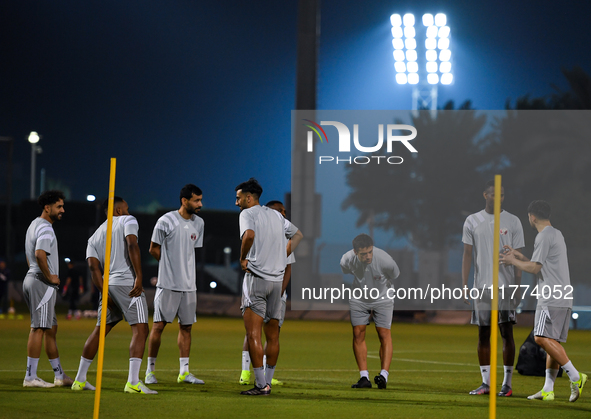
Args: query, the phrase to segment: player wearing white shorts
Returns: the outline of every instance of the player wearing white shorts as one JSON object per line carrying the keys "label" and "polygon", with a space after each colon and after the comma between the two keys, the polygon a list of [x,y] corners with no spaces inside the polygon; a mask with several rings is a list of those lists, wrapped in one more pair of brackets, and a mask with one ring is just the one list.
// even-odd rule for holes
{"label": "player wearing white shorts", "polygon": [[177,383],[205,384],[189,372],[189,362],[192,324],[196,322],[196,303],[197,299],[196,286],[195,249],[203,246],[204,222],[197,214],[202,207],[202,190],[193,184],[187,184],[180,190],[180,210],[170,211],[159,218],[154,228],[151,240],[150,253],[159,263],[157,288],[154,300],[154,321],[149,340],[148,353],[148,362],[145,380],[147,384],[158,383],[154,371],[163,331],[167,323],[171,323],[178,316],[179,328],[178,339],[180,371],[177,379]]}
{"label": "player wearing white shorts", "polygon": [[[366,328],[372,313],[380,343],[380,350],[381,372],[373,378],[379,389],[386,389],[393,350],[392,345],[391,331],[394,303],[393,299],[388,297],[388,290],[393,287],[392,282],[399,276],[400,271],[396,263],[388,253],[374,246],[373,240],[368,234],[361,234],[353,239],[353,249],[343,255],[340,262],[341,269],[344,274],[352,274],[354,278],[352,289],[363,289],[367,287],[367,297],[357,298],[351,297],[349,301],[350,309],[350,317],[353,330],[353,350],[360,374],[360,378],[357,383],[353,384],[351,388],[371,388],[367,363],[367,348],[365,340]],[[378,291],[374,298],[368,297],[373,289]]]}
{"label": "player wearing white shorts", "polygon": [[[130,355],[128,379],[123,392],[135,394],[158,394],[147,387],[138,379],[148,332],[148,308],[142,284],[142,275],[140,251],[137,241],[139,228],[136,218],[129,215],[127,203],[121,197],[114,197],[113,209],[112,236],[110,259],[108,297],[108,308],[105,329],[105,335],[120,321],[125,319],[132,328],[132,338],[129,351]],[[87,372],[98,350],[100,338],[100,325],[102,305],[103,271],[105,260],[107,221],[105,221],[88,240],[86,255],[93,283],[101,293],[97,324],[84,346],[77,375],[72,387],[75,391],[96,389],[87,380]],[[103,205],[106,214],[108,208],[108,199]]]}
{"label": "player wearing white shorts", "polygon": [[[474,254],[474,287],[483,290],[492,286],[494,229],[494,181],[488,181],[485,186],[483,194],[486,203],[485,209],[467,217],[463,227],[462,241],[464,245],[462,264],[462,279],[463,287],[467,286]],[[514,289],[509,285],[521,285],[521,270],[508,266],[500,266],[499,271],[499,287],[504,287],[504,299],[499,299],[498,320],[499,328],[503,343],[503,361],[504,378],[501,389],[498,395],[508,397],[512,395],[512,376],[514,367],[515,347],[513,335],[513,325],[516,320],[516,302],[507,297],[513,293]],[[490,388],[490,345],[491,323],[491,293],[484,292],[481,298],[474,300],[471,323],[478,326],[478,344],[477,349],[482,381],[482,385],[468,393],[472,395],[482,395],[489,394]],[[506,244],[517,249],[524,248],[523,228],[519,218],[502,209],[500,216],[500,229],[499,233],[501,247]],[[501,204],[504,200],[504,190],[502,187],[501,196]]]}
{"label": "player wearing white shorts", "polygon": [[[297,245],[303,236],[295,226],[285,220],[279,212],[260,205],[259,200],[263,190],[255,178],[236,186],[236,205],[240,207],[240,236],[242,241],[240,258],[241,268],[245,273],[241,306],[248,342],[249,353],[253,366],[256,382],[254,389],[240,392],[244,395],[269,395],[271,391],[271,384],[279,352],[279,331],[278,320],[281,316],[281,296],[287,257]],[[262,328],[265,317],[271,318],[265,325],[265,334],[267,342],[267,352],[266,365],[263,367],[263,347],[261,343]]]}
{"label": "player wearing white shorts", "polygon": [[583,373],[579,373],[570,360],[560,342],[566,342],[569,328],[572,305],[572,300],[564,297],[572,292],[568,265],[567,250],[564,238],[561,232],[553,227],[550,222],[551,208],[547,202],[539,200],[531,202],[528,208],[528,216],[530,224],[538,233],[535,240],[534,251],[531,260],[509,246],[504,246],[506,253],[500,256],[500,264],[513,265],[524,271],[537,275],[538,298],[535,316],[534,334],[536,343],[542,347],[547,353],[546,367],[546,377],[543,389],[527,399],[540,399],[546,401],[554,401],[554,383],[561,365],[570,380],[571,393],[569,399],[570,403],[576,401],[580,396],[588,377]]}
{"label": "player wearing white shorts", "polygon": [[[294,253],[291,253],[288,258],[283,280],[281,302],[281,316],[278,323],[279,329],[280,330],[285,318],[287,295],[286,289],[289,283],[291,276],[291,266],[295,261]],[[248,339],[245,335],[242,351],[242,369],[239,384],[244,385],[250,384],[250,378],[251,374],[250,369],[250,357],[248,347]],[[286,210],[283,204],[279,201],[270,201],[265,206],[280,212],[285,219],[286,216]],[[277,385],[281,386],[284,383],[272,377],[271,385],[273,386]],[[266,358],[267,344],[265,341],[263,365],[266,365]],[[270,317],[266,316],[264,320],[264,324],[268,324]],[[288,228],[289,221],[285,220],[285,227]]]}
{"label": "player wearing white shorts", "polygon": [[[30,311],[31,321],[27,347],[27,370],[23,383],[23,387],[40,387],[71,386],[72,380],[63,371],[60,361],[56,340],[57,328],[57,320],[55,314],[56,291],[60,283],[59,276],[59,261],[57,240],[52,226],[54,222],[61,219],[64,212],[64,194],[59,191],[48,191],[39,196],[38,202],[42,209],[42,214],[31,223],[26,233],[25,244],[25,252],[29,268],[23,283],[23,294]],[[54,373],[54,384],[48,383],[37,376],[37,368],[44,338],[45,336],[45,349]]]}

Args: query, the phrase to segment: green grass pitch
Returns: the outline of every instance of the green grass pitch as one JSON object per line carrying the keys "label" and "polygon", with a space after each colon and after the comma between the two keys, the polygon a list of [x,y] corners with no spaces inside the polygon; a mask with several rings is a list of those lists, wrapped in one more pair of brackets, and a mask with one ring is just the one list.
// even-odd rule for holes
{"label": "green grass pitch", "polygon": [[[248,387],[238,385],[244,328],[241,319],[200,317],[193,330],[191,371],[206,381],[205,385],[183,385],[175,383],[178,372],[177,324],[171,324],[165,330],[157,363],[158,384],[149,386],[160,393],[155,396],[124,394],[123,390],[127,377],[130,327],[120,323],[107,338],[100,417],[105,418],[184,418],[188,417],[219,418],[244,417],[307,418],[333,417],[340,418],[487,418],[489,397],[469,396],[468,391],[478,386],[481,380],[476,357],[477,328],[473,326],[450,326],[419,324],[394,324],[392,328],[394,355],[387,389],[350,389],[351,384],[357,381],[358,374],[351,347],[351,325],[346,322],[287,321],[281,331],[281,352],[275,377],[285,382],[285,386],[273,388],[271,397],[245,397],[238,393]],[[91,418],[93,413],[94,392],[74,392],[65,388],[43,389],[23,389],[22,384],[26,362],[26,346],[29,321],[25,320],[0,320],[0,418]],[[525,397],[541,389],[544,382],[542,377],[524,377],[515,372],[513,380],[514,397],[497,399],[497,418],[591,418],[591,382],[576,403],[568,403],[569,385],[567,377],[557,378],[554,402],[530,401]],[[94,324],[92,320],[70,321],[59,319],[58,343],[63,367],[70,376],[75,377],[83,345]],[[591,331],[570,331],[566,349],[576,367],[589,374],[591,370]],[[367,339],[371,379],[379,372],[378,341],[373,325],[368,327]],[[53,376],[46,355],[42,352],[38,376],[52,382]],[[516,345],[520,346],[529,332],[530,328],[516,327],[515,332]],[[89,382],[96,384],[96,358],[89,372]],[[147,355],[145,355],[140,377],[144,375]],[[498,380],[502,382],[502,369],[499,368]]]}

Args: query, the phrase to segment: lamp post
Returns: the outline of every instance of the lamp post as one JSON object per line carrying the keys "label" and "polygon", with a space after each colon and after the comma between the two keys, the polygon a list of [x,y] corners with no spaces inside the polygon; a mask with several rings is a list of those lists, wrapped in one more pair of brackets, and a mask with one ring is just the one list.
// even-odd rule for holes
{"label": "lamp post", "polygon": [[40,136],[34,130],[28,135],[28,140],[31,144],[31,174],[30,195],[30,199],[33,200],[35,199],[35,185],[36,163],[36,154],[41,153],[41,147],[37,146],[37,144],[40,140]]}

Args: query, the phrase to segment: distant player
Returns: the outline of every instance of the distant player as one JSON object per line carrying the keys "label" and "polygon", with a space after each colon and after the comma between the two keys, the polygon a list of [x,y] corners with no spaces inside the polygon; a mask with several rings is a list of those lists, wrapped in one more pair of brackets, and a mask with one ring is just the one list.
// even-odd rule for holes
{"label": "distant player", "polygon": [[[285,220],[279,212],[260,205],[259,200],[263,190],[256,179],[252,178],[236,187],[236,205],[240,207],[240,236],[242,240],[240,259],[241,268],[245,272],[241,307],[247,336],[250,358],[252,362],[256,381],[254,389],[240,392],[244,395],[269,395],[271,391],[271,384],[279,352],[279,327],[278,322],[281,316],[281,296],[287,257],[302,237],[297,228]],[[271,319],[265,324],[265,334],[267,342],[267,351],[266,366],[263,366],[263,347],[261,343],[262,326],[265,318]],[[293,238],[294,243],[288,243],[287,238]]]}
{"label": "distant player", "polygon": [[[571,393],[569,401],[573,402],[578,399],[588,378],[586,374],[578,372],[569,359],[563,347],[559,342],[566,342],[569,328],[572,308],[572,300],[561,297],[572,293],[565,240],[561,232],[552,226],[550,222],[551,209],[549,203],[539,200],[531,202],[528,208],[528,216],[530,224],[538,233],[535,240],[534,251],[531,260],[509,246],[503,246],[507,253],[500,255],[500,263],[506,265],[512,265],[524,271],[536,275],[538,280],[538,295],[534,327],[535,341],[547,352],[546,371],[546,377],[543,389],[527,399],[540,399],[546,401],[554,401],[554,383],[561,365],[570,380]],[[544,287],[551,290],[548,298],[543,297],[549,293],[543,291]],[[559,296],[557,290],[561,291]]]}
{"label": "distant player", "polygon": [[148,363],[145,380],[149,384],[158,383],[154,373],[156,361],[160,346],[162,333],[167,323],[171,323],[178,315],[179,331],[177,340],[180,356],[180,368],[177,383],[205,384],[189,372],[189,363],[192,325],[196,322],[196,306],[197,302],[196,281],[195,249],[203,246],[204,222],[197,214],[202,208],[202,190],[193,184],[187,184],[180,190],[180,209],[169,212],[160,217],[154,228],[151,240],[150,253],[159,263],[157,289],[154,299],[154,321],[149,340]]}
{"label": "distant player", "polygon": [[[488,181],[485,186],[483,194],[485,201],[485,209],[469,216],[464,223],[462,241],[464,245],[462,264],[462,281],[464,288],[468,283],[469,275],[474,253],[474,288],[481,290],[492,286],[493,265],[494,219],[494,181]],[[513,325],[516,321],[515,312],[515,302],[508,298],[515,290],[508,285],[521,285],[521,271],[517,268],[501,266],[499,270],[499,279],[498,286],[505,288],[505,299],[499,299],[498,318],[499,328],[503,343],[504,380],[501,389],[498,395],[508,397],[512,395],[512,380],[515,351],[515,345],[513,335]],[[482,379],[482,385],[474,390],[470,391],[470,395],[480,395],[489,394],[490,388],[490,345],[491,323],[491,297],[490,293],[484,293],[482,298],[473,301],[473,307],[471,323],[477,325],[479,333],[477,349]],[[499,233],[501,247],[507,245],[519,249],[524,247],[523,228],[518,218],[503,209],[500,214],[500,229]],[[504,188],[501,188],[501,204],[504,200]]]}
{"label": "distant player", "polygon": [[[125,319],[132,328],[132,337],[129,353],[130,354],[128,379],[123,392],[135,394],[157,394],[157,392],[148,388],[138,379],[146,341],[149,332],[148,323],[148,307],[143,289],[140,250],[137,242],[139,226],[135,217],[129,215],[127,203],[121,197],[114,197],[113,214],[107,311],[105,331],[106,335],[120,321]],[[101,293],[97,325],[85,343],[76,378],[72,386],[72,390],[95,390],[94,386],[87,382],[87,372],[98,350],[100,335],[100,326],[102,305],[103,275],[106,245],[107,221],[105,221],[88,240],[86,255],[93,283]],[[103,205],[106,214],[108,210],[108,199]]]}
{"label": "distant player", "polygon": [[[288,257],[283,280],[281,302],[281,316],[278,324],[280,330],[285,318],[287,295],[286,289],[291,278],[291,264],[295,263],[295,257],[293,252]],[[250,378],[251,374],[250,369],[250,357],[248,349],[248,339],[245,335],[242,352],[242,370],[239,382],[242,385],[246,385],[250,384]],[[286,216],[286,210],[283,204],[279,201],[270,201],[265,206],[280,212],[285,219]],[[277,385],[280,386],[284,383],[272,377],[271,385],[273,386]],[[265,317],[264,323],[267,324],[271,318]],[[266,356],[265,354],[263,361],[263,366],[266,362]],[[267,343],[265,343],[264,352],[266,353],[267,347]],[[285,223],[286,229],[288,226],[287,219]],[[294,249],[292,246],[292,252]]]}
{"label": "distant player", "polygon": [[[387,294],[389,288],[392,288],[392,281],[398,277],[400,272],[396,263],[388,253],[374,246],[373,240],[369,235],[361,234],[353,239],[353,249],[343,255],[340,262],[341,269],[344,274],[350,274],[354,275],[353,289],[362,289],[367,286],[367,298],[356,299],[352,296],[349,301],[351,322],[353,329],[353,350],[360,374],[360,378],[357,383],[353,384],[351,388],[371,388],[367,363],[367,348],[365,340],[366,329],[372,312],[380,343],[380,350],[381,372],[373,378],[375,383],[380,389],[386,389],[393,350],[392,348],[391,327],[393,314],[394,302]],[[369,298],[372,289],[377,290],[377,298]]]}
{"label": "distant player", "polygon": [[[23,387],[38,387],[71,386],[72,380],[63,371],[60,361],[56,340],[57,328],[57,319],[55,313],[55,306],[59,281],[59,261],[57,240],[52,226],[54,222],[62,218],[64,211],[64,194],[60,191],[53,190],[45,192],[38,197],[38,202],[42,209],[42,214],[31,223],[26,233],[25,244],[25,253],[29,268],[23,283],[23,294],[30,311],[31,323],[27,347],[27,369]],[[37,368],[44,338],[45,336],[45,349],[55,376],[53,384],[46,382],[37,376]]]}

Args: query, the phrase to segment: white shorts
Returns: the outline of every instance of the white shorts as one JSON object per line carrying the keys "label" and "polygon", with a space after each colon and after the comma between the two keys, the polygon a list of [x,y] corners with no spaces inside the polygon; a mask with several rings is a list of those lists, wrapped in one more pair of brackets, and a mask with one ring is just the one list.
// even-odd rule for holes
{"label": "white shorts", "polygon": [[[107,310],[107,319],[106,323],[110,325],[115,324],[124,319],[131,325],[142,323],[148,323],[148,310],[146,298],[144,292],[138,297],[130,297],[129,294],[134,286],[110,285],[108,289],[110,299],[114,303]],[[96,326],[100,326],[102,307],[102,292],[99,298],[99,306]]]}
{"label": "white shorts", "polygon": [[197,296],[196,291],[191,291],[187,292],[170,290],[161,288],[157,288],[154,299],[154,322],[162,322],[171,323],[177,315],[178,321],[180,325],[191,325],[196,322],[196,312]]}
{"label": "white shorts", "polygon": [[534,335],[552,339],[561,342],[566,342],[570,324],[571,312],[571,308],[553,307],[537,307],[535,312]]}

